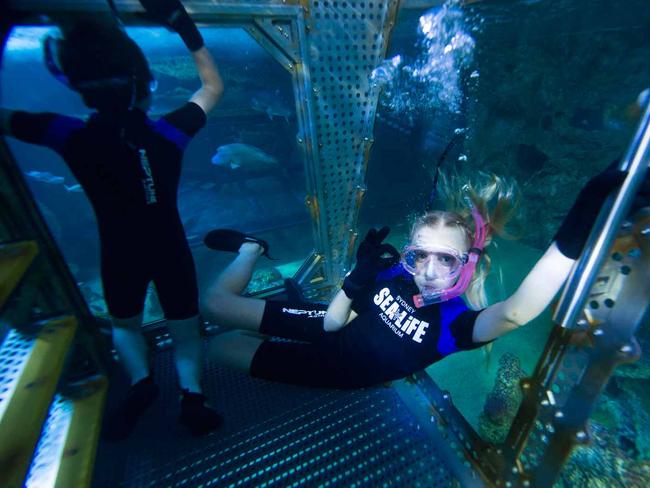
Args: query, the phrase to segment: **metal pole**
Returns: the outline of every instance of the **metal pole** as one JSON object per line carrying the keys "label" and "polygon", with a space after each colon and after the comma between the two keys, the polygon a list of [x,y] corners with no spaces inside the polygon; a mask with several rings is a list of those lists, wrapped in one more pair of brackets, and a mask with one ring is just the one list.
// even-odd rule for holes
{"label": "metal pole", "polygon": [[565,328],[573,328],[585,300],[592,286],[605,255],[611,247],[622,221],[627,215],[639,189],[643,182],[650,157],[650,104],[648,104],[631,144],[619,167],[622,171],[628,169],[627,177],[613,199],[611,195],[603,206],[581,255],[572,270],[553,318],[556,323]]}

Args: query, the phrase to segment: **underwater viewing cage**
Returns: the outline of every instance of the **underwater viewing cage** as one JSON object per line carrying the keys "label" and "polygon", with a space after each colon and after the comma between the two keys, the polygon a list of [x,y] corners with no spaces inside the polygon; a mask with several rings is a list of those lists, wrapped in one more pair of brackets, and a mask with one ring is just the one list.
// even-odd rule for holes
{"label": "underwater viewing cage", "polygon": [[[646,111],[621,165],[630,171],[619,192],[606,203],[556,308],[553,331],[533,375],[521,382],[523,399],[505,442],[497,445],[483,441],[455,407],[451,398],[424,371],[376,391],[347,392],[334,398],[320,392],[306,392],[294,406],[295,418],[282,417],[283,424],[251,432],[249,440],[232,437],[231,443],[222,443],[209,462],[222,464],[224,472],[209,472],[206,459],[194,464],[182,456],[165,472],[133,473],[139,484],[243,486],[325,486],[339,482],[348,485],[505,486],[551,486],[574,446],[589,442],[588,418],[615,365],[636,360],[641,352],[633,337],[647,310],[650,293],[650,208],[626,217],[650,162],[650,107]],[[90,486],[108,382],[106,343],[37,207],[11,152],[3,139],[0,149],[0,419],[0,486]],[[328,298],[351,266],[357,235],[357,226],[379,95],[367,76],[384,59],[398,9],[439,5],[443,2],[422,0],[330,1],[311,0],[183,1],[198,26],[236,26],[244,29],[291,74],[299,130],[295,138],[302,152],[315,249],[293,278],[306,299]],[[50,24],[50,20],[80,13],[108,11],[106,1],[35,1],[9,1],[2,22],[3,47],[12,26]],[[143,25],[138,1],[114,1],[125,25]],[[346,421],[336,421],[312,404],[326,401],[347,414]],[[234,393],[234,397],[245,403],[250,392]],[[379,404],[388,417],[372,417]],[[412,451],[411,460],[398,456]],[[409,435],[421,440],[409,445]]]}

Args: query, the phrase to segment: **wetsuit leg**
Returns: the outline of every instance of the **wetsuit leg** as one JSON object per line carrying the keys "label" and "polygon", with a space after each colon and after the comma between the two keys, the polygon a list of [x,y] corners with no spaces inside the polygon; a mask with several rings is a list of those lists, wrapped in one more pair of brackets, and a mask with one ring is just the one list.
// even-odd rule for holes
{"label": "wetsuit leg", "polygon": [[301,302],[273,301],[266,301],[263,316],[259,331],[262,334],[310,342],[317,341],[326,334],[323,323],[327,308],[326,304],[312,304]]}
{"label": "wetsuit leg", "polygon": [[198,315],[198,288],[194,262],[191,252],[184,236],[179,236],[169,240],[174,242],[158,243],[159,246],[165,246],[165,249],[157,249],[155,255],[155,262],[151,265],[154,269],[153,278],[160,303],[166,319],[171,320],[184,320]]}
{"label": "wetsuit leg", "polygon": [[151,278],[148,268],[137,253],[113,252],[103,249],[101,259],[101,273],[104,296],[110,315],[115,318],[125,319],[137,316],[143,312],[147,288]]}
{"label": "wetsuit leg", "polygon": [[360,371],[348,366],[345,360],[338,355],[335,347],[322,344],[275,342],[266,340],[258,348],[253,358],[250,369],[251,376],[276,381],[313,387],[338,388],[357,388],[369,386],[375,383]]}

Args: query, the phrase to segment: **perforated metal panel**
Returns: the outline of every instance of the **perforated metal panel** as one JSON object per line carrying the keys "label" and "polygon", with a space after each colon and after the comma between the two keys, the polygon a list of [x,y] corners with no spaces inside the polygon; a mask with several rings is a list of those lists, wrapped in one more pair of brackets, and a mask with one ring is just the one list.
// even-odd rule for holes
{"label": "perforated metal panel", "polygon": [[538,466],[551,437],[555,432],[554,424],[556,420],[555,415],[559,406],[564,405],[570,392],[579,383],[589,359],[587,352],[575,347],[570,347],[565,354],[554,382],[551,388],[540,402],[540,409],[523,452],[519,458],[525,471],[530,472]]}
{"label": "perforated metal panel", "polygon": [[17,385],[23,370],[28,361],[35,339],[34,337],[20,333],[12,328],[8,333],[0,349],[0,418],[1,418],[7,406],[13,392]]}
{"label": "perforated metal panel", "polygon": [[55,485],[58,465],[65,445],[66,437],[73,413],[73,403],[57,394],[51,406],[39,440],[25,484],[26,488],[42,488]]}
{"label": "perforated metal panel", "polygon": [[178,394],[171,350],[164,350],[154,356],[154,373],[162,394],[126,443],[100,443],[93,486],[114,488],[118,486],[159,487],[165,486],[264,487],[378,486],[441,487],[456,486],[455,478],[438,454],[439,448],[428,436],[392,387],[345,391],[305,388],[251,378],[246,374],[212,365],[204,372],[203,381],[207,396],[224,417],[224,425],[214,433],[200,438],[189,437],[177,424]]}
{"label": "perforated metal panel", "polygon": [[311,1],[309,3],[309,15],[306,20],[317,145],[317,183],[320,206],[320,224],[330,282],[336,284],[349,266],[354,243],[358,209],[365,191],[364,182],[367,154],[370,148],[379,91],[371,85],[369,78],[371,72],[383,59],[388,39],[388,33],[394,22],[397,1]]}

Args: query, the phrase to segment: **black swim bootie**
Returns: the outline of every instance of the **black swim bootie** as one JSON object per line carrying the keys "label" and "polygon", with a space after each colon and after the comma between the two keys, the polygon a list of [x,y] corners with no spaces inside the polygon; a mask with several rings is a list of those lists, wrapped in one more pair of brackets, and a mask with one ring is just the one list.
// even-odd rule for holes
{"label": "black swim bootie", "polygon": [[181,409],[179,421],[189,429],[192,435],[197,436],[206,434],[218,428],[223,422],[223,418],[216,411],[205,404],[207,399],[203,394],[197,393],[192,393],[187,390],[182,390]]}
{"label": "black swim bootie", "polygon": [[267,258],[272,259],[268,253],[269,247],[268,243],[263,240],[243,233],[235,230],[227,229],[216,229],[209,232],[204,238],[205,245],[210,249],[229,252],[238,252],[242,244],[246,242],[251,242],[256,243],[262,247],[264,251],[263,253]]}
{"label": "black swim bootie", "polygon": [[124,439],[130,435],[134,429],[140,417],[153,403],[159,394],[159,388],[153,381],[152,376],[148,376],[130,387],[125,398],[119,407],[109,415],[106,423],[103,438],[109,441],[116,441]]}

